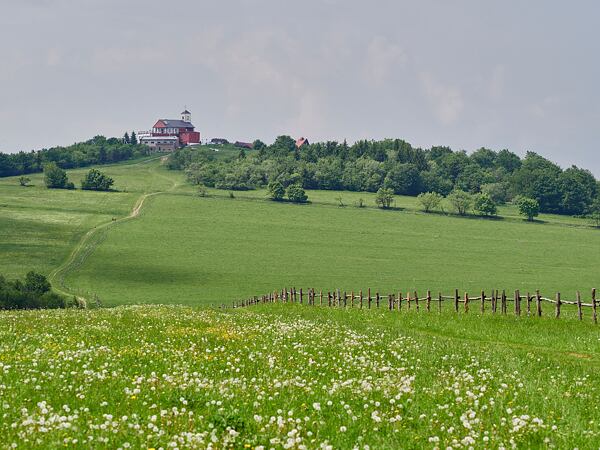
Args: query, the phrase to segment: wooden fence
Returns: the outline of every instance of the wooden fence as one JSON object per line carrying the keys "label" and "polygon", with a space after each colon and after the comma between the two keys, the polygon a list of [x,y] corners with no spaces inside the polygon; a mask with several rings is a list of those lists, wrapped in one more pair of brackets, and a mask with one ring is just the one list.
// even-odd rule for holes
{"label": "wooden fence", "polygon": [[[576,292],[576,300],[565,300],[561,298],[561,294],[557,292],[554,299],[543,297],[538,290],[533,296],[529,292],[523,296],[518,289],[514,292],[514,296],[508,297],[505,291],[492,290],[489,296],[482,290],[479,296],[473,297],[466,293],[461,296],[457,288],[451,296],[439,294],[433,297],[429,290],[425,297],[421,297],[415,292],[399,293],[381,295],[376,291],[374,296],[369,288],[364,296],[362,289],[357,293],[337,290],[328,292],[290,288],[286,288],[259,297],[255,297],[240,301],[234,301],[231,307],[236,308],[269,303],[294,303],[318,306],[368,309],[375,308],[385,308],[391,311],[414,308],[418,311],[422,306],[429,312],[437,307],[440,312],[444,302],[452,301],[455,312],[459,312],[461,308],[467,313],[470,308],[479,308],[481,313],[485,313],[487,302],[493,314],[498,313],[507,314],[511,302],[515,315],[542,316],[542,306],[544,302],[554,305],[554,317],[561,318],[561,305],[573,305],[577,307],[578,319],[583,321],[583,308],[591,308],[593,322],[597,324],[597,307],[600,300],[596,300],[596,289],[592,289],[590,303],[582,302],[580,291]],[[522,306],[526,308],[523,313]]]}

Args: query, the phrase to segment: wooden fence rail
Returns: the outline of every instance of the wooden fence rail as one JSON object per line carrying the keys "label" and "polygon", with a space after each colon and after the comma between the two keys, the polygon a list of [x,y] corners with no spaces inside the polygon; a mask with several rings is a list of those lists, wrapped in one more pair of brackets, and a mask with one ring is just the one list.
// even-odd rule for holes
{"label": "wooden fence rail", "polygon": [[426,312],[431,312],[433,303],[437,303],[437,310],[442,311],[442,302],[452,302],[455,312],[459,312],[462,304],[465,314],[469,312],[470,305],[479,302],[479,312],[484,313],[488,302],[493,314],[497,312],[499,303],[501,314],[508,314],[508,303],[512,301],[516,317],[522,315],[522,306],[524,302],[527,316],[542,316],[542,304],[546,302],[554,305],[554,318],[560,318],[562,305],[577,305],[578,320],[583,320],[583,308],[591,308],[593,322],[597,324],[597,307],[600,300],[596,300],[596,289],[592,289],[590,303],[582,302],[580,292],[576,291],[576,300],[569,301],[561,298],[561,294],[557,292],[554,299],[542,296],[539,290],[532,294],[528,292],[523,296],[519,290],[514,291],[514,296],[510,300],[505,290],[492,290],[488,296],[483,290],[478,297],[470,296],[466,291],[462,297],[457,288],[452,295],[444,295],[440,292],[437,296],[433,296],[428,290],[425,297],[420,297],[416,291],[404,293],[400,292],[381,295],[378,291],[373,295],[370,288],[366,291],[366,297],[361,289],[358,293],[344,291],[343,293],[338,289],[326,292],[309,289],[284,288],[264,295],[239,301],[233,301],[231,307],[237,308],[269,303],[297,303],[312,306],[319,306],[367,309],[384,307],[392,311],[401,311],[404,307],[408,310],[414,307],[418,311],[424,302]]}

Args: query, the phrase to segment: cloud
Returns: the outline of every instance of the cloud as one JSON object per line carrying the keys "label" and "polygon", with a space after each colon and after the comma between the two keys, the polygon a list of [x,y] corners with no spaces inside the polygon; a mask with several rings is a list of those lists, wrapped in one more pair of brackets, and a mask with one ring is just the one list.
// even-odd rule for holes
{"label": "cloud", "polygon": [[457,87],[453,86],[445,85],[437,80],[429,73],[421,73],[419,78],[426,97],[428,101],[433,109],[435,115],[442,124],[447,125],[454,123],[458,120],[464,108],[464,102],[462,93]]}
{"label": "cloud", "polygon": [[394,70],[406,64],[408,58],[405,52],[402,48],[385,37],[381,36],[375,36],[369,43],[366,54],[364,73],[367,80],[372,84],[378,86],[383,84],[392,74]]}

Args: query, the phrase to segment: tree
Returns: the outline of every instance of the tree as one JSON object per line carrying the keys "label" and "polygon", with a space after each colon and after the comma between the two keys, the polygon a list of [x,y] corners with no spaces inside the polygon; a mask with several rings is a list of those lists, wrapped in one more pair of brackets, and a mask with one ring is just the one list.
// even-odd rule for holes
{"label": "tree", "polygon": [[276,201],[280,201],[284,198],[285,194],[285,189],[282,184],[278,181],[273,181],[268,184],[268,197],[272,200]]}
{"label": "tree", "polygon": [[241,148],[239,153],[237,158],[242,160],[246,158],[246,152],[244,148]]}
{"label": "tree", "polygon": [[394,193],[391,189],[382,187],[377,191],[375,201],[378,207],[384,209],[388,209],[390,208],[394,198]]}
{"label": "tree", "polygon": [[455,189],[449,194],[447,198],[453,208],[455,212],[462,216],[465,216],[471,208],[472,202],[472,195],[466,192],[459,189]]}
{"label": "tree", "polygon": [[44,275],[40,274],[30,271],[26,276],[25,281],[23,285],[25,290],[32,293],[42,294],[51,290],[51,286],[47,279]]}
{"label": "tree", "polygon": [[300,184],[293,184],[288,187],[286,192],[288,198],[291,202],[298,203],[305,203],[308,199],[308,198],[304,190]]}
{"label": "tree", "polygon": [[489,216],[495,216],[497,213],[497,205],[493,200],[490,195],[484,193],[480,193],[475,195],[473,205],[474,203],[474,208],[480,215]]}
{"label": "tree", "polygon": [[405,195],[416,195],[420,192],[422,183],[420,173],[415,165],[411,164],[396,164],[391,168],[389,169],[384,181],[384,187],[392,189],[396,194]]}
{"label": "tree", "polygon": [[533,221],[534,217],[538,216],[540,208],[539,202],[534,199],[522,196],[518,196],[515,200],[517,206],[520,214],[526,217],[528,221]]}
{"label": "tree", "polygon": [[30,183],[31,179],[27,177],[23,176],[21,176],[18,181],[19,181],[20,186],[26,186]]}
{"label": "tree", "polygon": [[428,192],[426,193],[422,193],[418,195],[418,201],[422,206],[424,212],[430,212],[437,208],[441,202],[444,197],[438,193],[434,192]]}
{"label": "tree", "polygon": [[596,227],[596,228],[600,228],[600,197],[597,197],[592,204],[590,208],[590,212],[588,216],[590,219],[592,223],[592,225]]}
{"label": "tree", "polygon": [[69,188],[69,183],[66,171],[58,167],[55,162],[49,162],[44,167],[44,181],[47,187],[50,188],[62,189]]}
{"label": "tree", "polygon": [[130,139],[130,144],[135,145],[139,144],[138,143],[137,135],[136,135],[135,131],[132,131]]}
{"label": "tree", "polygon": [[128,144],[130,144],[130,138],[128,132],[125,132],[124,136],[123,137],[123,143]]}
{"label": "tree", "polygon": [[490,196],[493,201],[497,204],[503,204],[510,200],[509,185],[507,182],[499,182],[495,183],[489,183],[481,185],[481,192],[486,194]]}
{"label": "tree", "polygon": [[256,139],[253,143],[253,149],[254,149],[259,151],[266,148],[266,144],[262,141],[260,139]]}
{"label": "tree", "polygon": [[96,169],[90,169],[84,178],[82,179],[81,184],[82,189],[87,190],[108,191],[113,184],[114,184],[114,180],[106,175],[100,171]]}

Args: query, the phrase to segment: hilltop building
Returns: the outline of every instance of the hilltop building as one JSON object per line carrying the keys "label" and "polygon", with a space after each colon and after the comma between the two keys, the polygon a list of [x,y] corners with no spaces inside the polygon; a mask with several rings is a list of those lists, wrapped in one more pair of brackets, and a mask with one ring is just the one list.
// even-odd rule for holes
{"label": "hilltop building", "polygon": [[200,134],[191,122],[191,114],[186,108],[181,114],[181,119],[159,119],[154,125],[150,131],[139,133],[141,143],[162,151],[172,151],[178,148],[188,145],[200,144]]}
{"label": "hilltop building", "polygon": [[301,137],[296,140],[296,147],[299,148],[300,148],[306,145],[309,145],[309,143],[308,139],[304,137]]}

